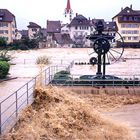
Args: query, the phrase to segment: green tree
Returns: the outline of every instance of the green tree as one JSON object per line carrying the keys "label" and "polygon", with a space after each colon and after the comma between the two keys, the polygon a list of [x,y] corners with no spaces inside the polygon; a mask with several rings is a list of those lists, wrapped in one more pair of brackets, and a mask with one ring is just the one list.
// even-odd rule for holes
{"label": "green tree", "polygon": [[7,75],[9,71],[10,66],[8,62],[4,61],[0,61],[0,79],[5,78]]}
{"label": "green tree", "polygon": [[0,47],[5,47],[7,44],[7,42],[5,38],[4,37],[0,37]]}

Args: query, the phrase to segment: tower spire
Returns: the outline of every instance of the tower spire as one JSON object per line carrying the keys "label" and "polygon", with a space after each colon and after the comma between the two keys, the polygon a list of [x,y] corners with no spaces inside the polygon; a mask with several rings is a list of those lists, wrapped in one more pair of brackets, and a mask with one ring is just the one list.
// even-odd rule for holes
{"label": "tower spire", "polygon": [[67,4],[65,10],[65,17],[69,16],[69,20],[71,21],[72,20],[72,16],[73,12],[71,8],[70,0],[67,0]]}

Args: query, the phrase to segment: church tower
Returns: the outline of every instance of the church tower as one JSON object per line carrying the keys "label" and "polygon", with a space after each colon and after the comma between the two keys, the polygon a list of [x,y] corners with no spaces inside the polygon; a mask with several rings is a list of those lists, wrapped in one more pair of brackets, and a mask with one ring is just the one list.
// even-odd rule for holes
{"label": "church tower", "polygon": [[65,14],[65,18],[69,18],[69,23],[72,19],[72,16],[73,12],[71,8],[70,0],[67,0],[67,4],[65,9],[65,13],[63,14]]}

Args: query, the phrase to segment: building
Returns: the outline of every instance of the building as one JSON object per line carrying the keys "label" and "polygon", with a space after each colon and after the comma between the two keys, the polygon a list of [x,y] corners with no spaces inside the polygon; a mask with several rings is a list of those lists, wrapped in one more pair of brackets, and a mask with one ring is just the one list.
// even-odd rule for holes
{"label": "building", "polygon": [[47,29],[46,27],[47,33],[47,43],[48,47],[55,47],[56,45],[55,44],[54,35],[57,33],[61,33],[61,22],[59,21],[51,21],[47,20]]}
{"label": "building", "polygon": [[88,46],[89,48],[90,44],[90,41],[85,38],[87,37],[85,36],[90,35],[91,29],[90,19],[85,18],[83,15],[77,14],[76,15],[72,20],[70,24],[69,23],[70,36],[73,41],[75,45],[75,47],[83,47]]}
{"label": "building", "polygon": [[11,12],[6,9],[0,9],[0,37],[4,37],[6,40],[8,44],[13,42],[15,40],[16,32],[15,34],[16,28],[16,21],[15,17]]}
{"label": "building", "polygon": [[41,28],[42,27],[37,24],[33,22],[29,22],[29,25],[27,26],[28,28],[28,36],[31,40],[32,39],[36,36],[35,35],[39,33],[41,29]]}
{"label": "building", "polygon": [[121,35],[123,38],[125,43],[125,47],[140,47],[140,11],[138,10],[134,10],[132,9],[132,5],[129,7],[127,7],[123,9],[123,7],[121,10],[117,15],[113,17],[113,21],[115,21],[117,25],[118,31]]}
{"label": "building", "polygon": [[71,39],[69,34],[63,33],[55,33],[53,39],[55,41],[56,47],[61,47],[65,48],[63,47],[67,48],[65,47],[71,47],[69,48],[73,47],[73,43],[72,39]]}
{"label": "building", "polygon": [[96,25],[98,22],[98,21],[102,21],[102,22],[104,26],[104,32],[102,33],[107,34],[115,37],[114,38],[115,39],[110,40],[110,44],[114,46],[115,47],[116,46],[116,42],[115,38],[116,38],[116,33],[118,30],[116,23],[117,22],[110,21],[106,21],[103,19],[92,19],[91,22],[92,26],[91,27],[91,33],[94,34],[94,32],[97,32],[95,31]]}
{"label": "building", "polygon": [[16,30],[16,40],[20,40],[22,38],[27,38],[28,36],[28,30]]}

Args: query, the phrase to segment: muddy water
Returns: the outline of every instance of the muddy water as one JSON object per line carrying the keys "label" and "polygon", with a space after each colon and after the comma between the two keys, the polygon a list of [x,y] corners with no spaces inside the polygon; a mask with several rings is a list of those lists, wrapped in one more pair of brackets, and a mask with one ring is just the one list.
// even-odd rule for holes
{"label": "muddy water", "polygon": [[[75,49],[69,48],[53,48],[51,49],[46,49],[27,51],[17,51],[13,54],[14,58],[12,62],[16,64],[17,65],[12,65],[9,72],[11,77],[17,77],[17,79],[4,82],[0,83],[0,101],[2,100],[14,92],[18,89],[28,81],[34,77],[40,72],[40,68],[35,64],[37,57],[40,56],[45,55],[50,58],[51,64],[49,65],[54,65],[59,64],[57,65],[68,64],[73,60],[80,60],[89,61],[90,57],[93,57],[89,55],[92,51],[92,49],[87,49],[85,48],[81,49],[73,48]],[[140,114],[140,105],[136,106],[129,106],[125,108],[122,110],[118,110],[117,112],[113,112],[108,114],[106,113],[107,116],[113,117],[117,119],[120,118],[121,120],[119,121],[127,121],[132,126],[132,130],[136,131],[137,132],[137,136],[139,137],[140,131],[140,118],[139,120]],[[107,74],[118,75],[140,75],[140,59],[136,59],[134,60],[126,60],[126,62],[121,61],[112,65],[108,65],[106,70]],[[96,66],[90,66],[86,65],[80,66],[75,65],[71,70],[71,73],[75,75],[94,74],[96,74]],[[128,49],[124,51],[123,57],[129,57],[133,58],[136,57],[140,57],[140,49]]]}
{"label": "muddy water", "polygon": [[130,128],[136,137],[134,140],[140,140],[140,104],[136,104],[134,105],[129,105],[123,106],[123,107],[112,112],[108,112],[104,113],[104,115],[114,120],[115,121],[121,122],[127,124],[129,127],[130,125]]}
{"label": "muddy water", "polygon": [[[55,64],[62,65],[68,64],[73,60],[78,60],[89,61],[90,57],[92,57],[92,55],[88,55],[93,51],[93,49],[85,48],[81,49],[77,48],[52,48],[48,49],[33,50],[27,51],[18,51],[12,52],[12,56],[15,58],[11,62],[17,65],[12,65],[9,72],[11,77],[18,77],[18,79],[17,80],[13,80],[2,83],[0,83],[0,97],[6,96],[8,93],[8,95],[17,89],[24,83],[26,83],[30,78],[31,80],[33,76],[34,77],[39,73],[40,69],[35,63],[37,58],[40,56],[44,56],[44,55],[48,57],[50,61],[50,65],[57,65]],[[111,65],[106,66],[106,72],[107,74],[118,75],[140,75],[140,59],[136,59],[132,60],[126,60],[126,62],[121,61]],[[96,66],[82,65],[79,66],[75,65],[71,70],[71,74],[77,75],[92,74],[96,74]],[[123,56],[124,57],[128,57],[133,58],[140,57],[140,49],[125,49]]]}
{"label": "muddy water", "polygon": [[29,78],[18,78],[13,80],[2,82],[0,84],[0,102],[8,96],[13,93],[22,86],[30,80]]}

